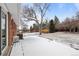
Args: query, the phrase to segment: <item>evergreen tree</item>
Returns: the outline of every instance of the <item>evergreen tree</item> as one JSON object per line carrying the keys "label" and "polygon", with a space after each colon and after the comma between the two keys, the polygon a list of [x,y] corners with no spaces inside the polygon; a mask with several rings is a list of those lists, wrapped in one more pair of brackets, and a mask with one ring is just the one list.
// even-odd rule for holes
{"label": "evergreen tree", "polygon": [[56,31],[58,31],[58,26],[60,22],[57,16],[54,17],[54,18],[55,30]]}
{"label": "evergreen tree", "polygon": [[31,33],[33,29],[31,25],[30,27],[30,31]]}
{"label": "evergreen tree", "polygon": [[49,32],[52,33],[56,30],[55,29],[54,21],[51,19],[49,23]]}
{"label": "evergreen tree", "polygon": [[55,16],[54,19],[54,24],[56,25],[60,23],[60,22],[57,16]]}

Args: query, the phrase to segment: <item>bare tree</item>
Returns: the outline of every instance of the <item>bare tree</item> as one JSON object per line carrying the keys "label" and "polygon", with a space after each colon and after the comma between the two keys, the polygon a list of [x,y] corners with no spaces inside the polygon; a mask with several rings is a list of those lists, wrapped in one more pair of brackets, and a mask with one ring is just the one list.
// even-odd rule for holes
{"label": "bare tree", "polygon": [[[47,10],[48,10],[49,4],[45,3],[35,3],[34,2],[33,7],[25,6],[23,10],[23,16],[29,20],[34,20],[39,26],[40,36],[42,32],[41,33],[42,27],[42,22]],[[38,14],[39,13],[41,19],[41,23],[39,23],[39,19],[38,16],[39,18]]]}
{"label": "bare tree", "polygon": [[47,10],[48,10],[49,4],[45,3],[40,4],[42,3],[37,3],[39,4],[34,4],[34,5],[38,10],[40,13],[41,18],[40,31],[40,36],[42,34],[41,29],[42,31],[42,25],[43,19],[45,15]]}

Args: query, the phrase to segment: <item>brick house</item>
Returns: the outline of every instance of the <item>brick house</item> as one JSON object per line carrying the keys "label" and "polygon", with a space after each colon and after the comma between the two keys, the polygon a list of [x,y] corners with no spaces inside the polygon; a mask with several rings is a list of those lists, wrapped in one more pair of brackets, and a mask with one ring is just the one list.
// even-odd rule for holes
{"label": "brick house", "polygon": [[0,55],[9,55],[12,47],[13,41],[13,36],[17,35],[16,34],[17,28],[17,26],[15,22],[13,17],[9,11],[8,9],[7,11],[7,6],[6,8],[5,4],[0,4]]}

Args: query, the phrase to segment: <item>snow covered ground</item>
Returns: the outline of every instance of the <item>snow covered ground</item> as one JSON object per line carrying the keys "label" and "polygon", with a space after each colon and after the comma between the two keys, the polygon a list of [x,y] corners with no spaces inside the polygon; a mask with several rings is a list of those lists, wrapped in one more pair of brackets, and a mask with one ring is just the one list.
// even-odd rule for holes
{"label": "snow covered ground", "polygon": [[58,32],[54,33],[42,34],[41,37],[49,38],[51,40],[55,40],[56,42],[60,42],[65,44],[77,50],[79,50],[79,34],[72,33],[64,32]]}
{"label": "snow covered ground", "polygon": [[[10,57],[11,56],[77,56],[78,55],[79,57],[79,50],[76,50],[62,43],[58,42],[57,42],[54,40],[51,41],[51,40],[45,38],[39,37],[40,36],[34,33],[25,33],[24,35],[24,39],[19,41],[20,42],[14,43],[11,53]],[[53,40],[55,38],[54,36]]]}

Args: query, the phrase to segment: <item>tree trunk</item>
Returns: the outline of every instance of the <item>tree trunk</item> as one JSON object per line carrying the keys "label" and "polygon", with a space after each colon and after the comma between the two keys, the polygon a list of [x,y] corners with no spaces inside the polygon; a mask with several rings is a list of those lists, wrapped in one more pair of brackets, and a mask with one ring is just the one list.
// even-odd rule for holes
{"label": "tree trunk", "polygon": [[42,32],[40,30],[40,35],[42,35]]}
{"label": "tree trunk", "polygon": [[40,30],[39,28],[40,32],[39,34],[42,35],[42,27],[43,15],[42,13],[44,12],[41,10],[41,19]]}
{"label": "tree trunk", "polygon": [[39,35],[41,35],[41,23],[39,26]]}
{"label": "tree trunk", "polygon": [[40,30],[39,28],[40,32],[39,34],[42,35],[42,21],[41,19]]}
{"label": "tree trunk", "polygon": [[40,35],[42,35],[42,23],[43,19],[42,10],[41,12],[41,19],[40,30]]}

